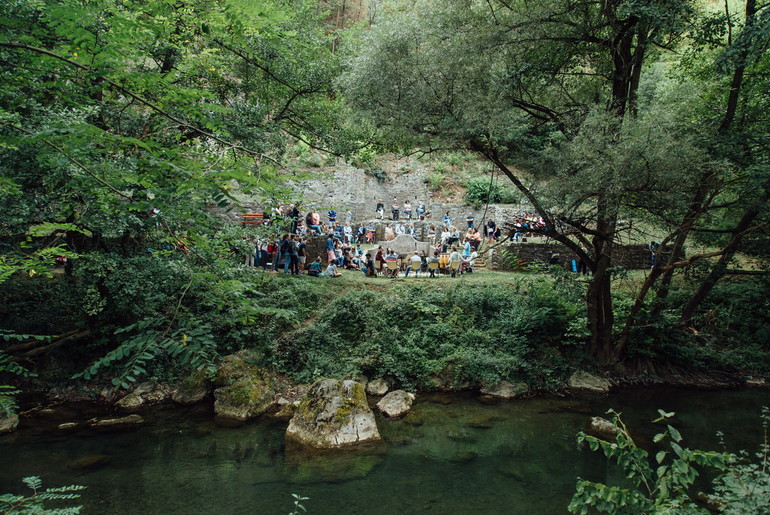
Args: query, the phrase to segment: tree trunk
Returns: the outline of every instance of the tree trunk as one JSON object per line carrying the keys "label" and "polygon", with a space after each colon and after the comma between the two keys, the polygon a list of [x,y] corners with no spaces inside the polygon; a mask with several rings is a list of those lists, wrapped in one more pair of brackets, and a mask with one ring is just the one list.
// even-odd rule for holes
{"label": "tree trunk", "polygon": [[684,323],[689,322],[700,304],[702,303],[717,283],[726,273],[728,264],[735,254],[738,249],[743,237],[760,212],[762,207],[770,198],[770,185],[765,184],[765,193],[755,207],[747,209],[739,222],[733,230],[733,236],[724,248],[723,253],[717,263],[695,293],[693,295],[682,310],[680,321]]}

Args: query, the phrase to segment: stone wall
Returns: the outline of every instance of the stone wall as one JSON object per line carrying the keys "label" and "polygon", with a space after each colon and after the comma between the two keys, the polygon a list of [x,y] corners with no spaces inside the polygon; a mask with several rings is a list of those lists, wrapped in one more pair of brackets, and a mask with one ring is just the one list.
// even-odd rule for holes
{"label": "stone wall", "polygon": [[[337,220],[344,223],[346,210],[351,209],[354,224],[376,220],[376,205],[380,199],[385,205],[385,218],[391,218],[390,204],[395,196],[402,208],[401,217],[403,223],[403,204],[405,200],[410,200],[415,216],[417,204],[421,201],[425,203],[427,211],[426,221],[439,225],[445,212],[449,211],[455,225],[459,228],[466,228],[465,218],[469,213],[473,213],[477,225],[489,217],[498,222],[514,218],[527,211],[525,206],[499,204],[486,206],[475,209],[460,202],[440,202],[429,189],[426,179],[430,169],[412,159],[389,160],[386,179],[382,182],[364,170],[347,164],[340,164],[332,170],[317,170],[312,178],[291,182],[290,187],[297,193],[296,198],[302,201],[301,214],[303,218],[311,210],[318,211],[325,222],[327,210],[333,208],[338,212]],[[240,195],[245,212],[261,213],[264,207],[259,200]],[[236,223],[240,220],[241,212],[222,213]]]}
{"label": "stone wall", "polygon": [[[513,243],[493,249],[488,254],[487,260],[489,269],[504,271],[518,271],[525,270],[527,266],[535,262],[547,263],[553,254],[559,254],[559,263],[568,269],[572,260],[578,260],[577,256],[565,246],[557,242],[541,243],[525,243]],[[624,246],[617,246],[614,251],[616,265],[632,270],[646,269],[650,268],[650,254],[645,245],[628,245]],[[670,252],[665,251],[659,254],[659,264],[666,264],[670,258]]]}

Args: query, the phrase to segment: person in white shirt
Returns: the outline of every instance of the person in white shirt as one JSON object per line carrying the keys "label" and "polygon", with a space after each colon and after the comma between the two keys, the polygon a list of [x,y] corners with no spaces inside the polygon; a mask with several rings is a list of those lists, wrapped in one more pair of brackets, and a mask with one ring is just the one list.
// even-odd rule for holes
{"label": "person in white shirt", "polygon": [[422,263],[422,259],[416,251],[410,259],[410,265],[406,268],[405,272],[404,277],[408,277],[410,271],[414,271],[416,275],[420,271]]}

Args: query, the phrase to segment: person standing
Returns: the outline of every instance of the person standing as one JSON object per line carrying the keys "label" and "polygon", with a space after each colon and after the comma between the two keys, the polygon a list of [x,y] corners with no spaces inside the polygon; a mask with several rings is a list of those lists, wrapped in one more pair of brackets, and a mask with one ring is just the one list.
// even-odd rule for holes
{"label": "person standing", "polygon": [[330,263],[336,261],[335,247],[335,243],[334,238],[332,233],[330,232],[327,237],[326,243],[327,257],[327,261]]}
{"label": "person standing", "polygon": [[348,224],[352,223],[353,218],[353,214],[351,210],[349,208],[346,212],[345,217],[345,223]]}
{"label": "person standing", "polygon": [[307,244],[306,240],[301,237],[297,237],[299,238],[298,247],[298,273],[303,273],[305,269],[306,259],[306,254]]}
{"label": "person standing", "polygon": [[281,243],[281,254],[284,260],[284,273],[288,274],[290,270],[292,258],[291,259],[292,249],[292,242],[290,238],[289,234],[284,234],[283,239]]}
{"label": "person standing", "polygon": [[291,247],[290,262],[290,266],[292,275],[299,275],[299,245],[302,239],[297,234],[292,237]]}
{"label": "person standing", "polygon": [[290,204],[289,212],[289,216],[291,220],[291,234],[297,234],[298,224],[300,213],[298,205]]}

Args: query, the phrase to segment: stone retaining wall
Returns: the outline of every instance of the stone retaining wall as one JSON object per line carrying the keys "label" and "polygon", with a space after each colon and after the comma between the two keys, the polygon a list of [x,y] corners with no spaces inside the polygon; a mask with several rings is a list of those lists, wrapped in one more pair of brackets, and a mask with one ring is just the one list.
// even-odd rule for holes
{"label": "stone retaining wall", "polygon": [[[528,266],[534,263],[547,263],[553,254],[559,254],[558,263],[568,268],[573,260],[577,261],[578,257],[567,247],[557,242],[539,243],[512,243],[492,249],[487,255],[488,268],[503,271],[517,271],[526,270]],[[626,245],[616,247],[614,251],[614,260],[617,266],[621,266],[631,270],[650,269],[650,252],[645,245]],[[658,255],[659,264],[666,264],[672,253],[664,251]]]}

